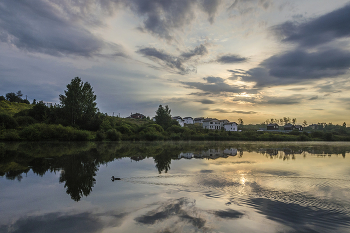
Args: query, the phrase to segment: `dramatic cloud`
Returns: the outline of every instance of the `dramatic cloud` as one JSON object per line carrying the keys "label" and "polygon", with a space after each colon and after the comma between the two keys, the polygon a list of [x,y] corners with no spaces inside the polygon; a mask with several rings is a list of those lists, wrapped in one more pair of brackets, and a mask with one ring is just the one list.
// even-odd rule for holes
{"label": "dramatic cloud", "polygon": [[280,38],[281,36],[283,42],[287,42],[296,43],[303,47],[312,47],[329,42],[335,39],[349,37],[350,35],[350,24],[347,22],[350,22],[350,4],[348,4],[342,8],[336,10],[317,18],[304,23],[287,22],[277,26],[273,27],[272,29]]}
{"label": "dramatic cloud", "polygon": [[230,85],[224,82],[225,80],[221,78],[217,77],[207,77],[203,79],[207,81],[207,83],[197,82],[179,82],[184,85],[188,88],[198,89],[204,92],[217,95],[222,94],[226,92],[231,93],[244,93],[242,92],[249,93],[255,93],[258,91],[254,89],[247,89],[243,87],[232,85]]}
{"label": "dramatic cloud", "polygon": [[269,70],[269,75],[279,78],[306,79],[310,79],[326,77],[333,77],[345,74],[350,66],[350,52],[345,50],[332,49],[328,49],[315,52],[307,52],[300,50],[293,51],[280,55],[276,55],[269,58],[261,63],[262,66]]}
{"label": "dramatic cloud", "polygon": [[202,78],[208,82],[206,83],[224,83],[224,79],[223,79],[219,77],[215,77],[209,76],[210,77]]}
{"label": "dramatic cloud", "polygon": [[230,113],[245,114],[255,114],[258,112],[252,111],[241,111],[235,110],[231,111],[233,110],[219,109],[214,109],[210,111],[214,111],[220,113]]}
{"label": "dramatic cloud", "polygon": [[55,56],[71,55],[89,57],[97,55],[99,56],[103,55],[102,50],[107,48],[109,56],[125,56],[121,46],[111,43],[106,43],[100,38],[96,36],[82,26],[71,20],[59,11],[55,5],[46,1],[34,0],[30,2],[16,1],[4,1],[0,3],[0,41],[7,43],[25,51],[48,54]]}
{"label": "dramatic cloud", "polygon": [[207,99],[201,99],[203,100],[199,100],[195,102],[199,102],[203,104],[215,104],[215,101],[214,101]]}
{"label": "dramatic cloud", "polygon": [[234,10],[240,12],[238,13],[242,15],[247,14],[256,11],[257,8],[261,8],[265,10],[269,9],[273,4],[274,3],[270,0],[234,0],[233,2],[228,9],[229,10]]}
{"label": "dramatic cloud", "polygon": [[300,50],[290,51],[283,54],[275,55],[262,62],[259,67],[248,70],[245,74],[234,74],[234,76],[240,76],[244,81],[256,82],[256,86],[260,87],[272,85],[280,85],[297,83],[305,80],[335,77],[346,74],[350,66],[350,52],[346,50],[332,49],[327,49],[314,52],[308,52]]}
{"label": "dramatic cloud", "polygon": [[228,55],[224,55],[217,58],[217,62],[224,64],[238,63],[247,61],[247,58],[241,57],[237,55],[229,54]]}
{"label": "dramatic cloud", "polygon": [[145,19],[139,29],[150,33],[158,37],[168,40],[174,40],[174,29],[180,29],[185,26],[190,24],[195,18],[195,12],[201,10],[207,14],[209,22],[213,23],[216,12],[220,3],[220,0],[209,1],[211,0],[166,0],[168,1],[150,0],[146,1],[142,0],[124,0],[123,2],[138,15]]}
{"label": "dramatic cloud", "polygon": [[174,73],[182,74],[186,74],[192,72],[193,72],[197,69],[194,67],[186,67],[184,64],[184,60],[179,57],[174,56],[167,53],[161,50],[159,50],[155,48],[147,47],[149,48],[143,48],[138,50],[137,52],[159,64],[161,66],[167,70]]}
{"label": "dramatic cloud", "polygon": [[188,52],[185,52],[181,54],[182,57],[186,59],[189,59],[195,56],[203,56],[207,54],[208,52],[207,48],[202,44],[198,46],[194,49]]}

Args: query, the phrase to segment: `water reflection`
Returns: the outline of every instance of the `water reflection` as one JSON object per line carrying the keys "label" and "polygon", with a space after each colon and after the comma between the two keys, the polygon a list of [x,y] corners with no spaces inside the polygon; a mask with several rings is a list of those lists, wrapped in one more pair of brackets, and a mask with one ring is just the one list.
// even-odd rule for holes
{"label": "water reflection", "polygon": [[[171,168],[171,161],[181,159],[211,159],[226,158],[233,156],[243,157],[244,151],[251,152],[257,152],[269,158],[277,158],[285,160],[294,159],[296,155],[314,155],[324,157],[334,155],[341,155],[344,159],[346,154],[350,151],[350,147],[346,145],[336,147],[327,145],[309,146],[302,146],[292,145],[277,147],[255,144],[237,144],[237,147],[230,147],[223,143],[140,143],[136,144],[124,143],[98,143],[89,142],[85,143],[0,143],[1,158],[0,169],[0,176],[4,176],[8,179],[21,181],[24,175],[31,170],[37,175],[42,176],[47,172],[60,172],[59,182],[64,184],[67,194],[69,194],[73,200],[78,201],[84,196],[88,196],[91,192],[96,182],[95,177],[100,165],[109,163],[117,158],[129,157],[132,161],[141,161],[146,158],[153,158],[159,174],[168,172]],[[245,161],[239,161],[236,163],[245,163]],[[280,175],[290,175],[288,172]]]}
{"label": "water reflection", "polygon": [[[52,173],[58,174],[52,178],[63,184],[68,196],[62,192],[68,200],[66,209],[56,210],[51,205],[58,197],[52,196],[48,204],[38,198],[34,198],[40,207],[24,211],[20,210],[26,205],[21,205],[16,218],[10,219],[5,223],[0,219],[0,232],[101,232],[105,230],[109,232],[207,232],[258,232],[262,231],[269,232],[349,232],[350,228],[350,173],[347,167],[350,144],[283,144],[226,142],[218,143],[172,143],[168,142],[148,143],[88,143],[0,143],[0,175],[7,178],[0,180],[2,185],[24,184],[12,193],[5,189],[0,196],[4,201],[0,207],[11,200],[11,195],[25,185],[29,187],[40,180],[44,180]],[[110,181],[111,174],[123,179],[114,183]],[[37,175],[31,177],[33,183],[26,182],[32,173]],[[47,212],[36,210],[50,206]],[[0,217],[7,218],[8,209]],[[22,182],[11,182],[15,180]]]}

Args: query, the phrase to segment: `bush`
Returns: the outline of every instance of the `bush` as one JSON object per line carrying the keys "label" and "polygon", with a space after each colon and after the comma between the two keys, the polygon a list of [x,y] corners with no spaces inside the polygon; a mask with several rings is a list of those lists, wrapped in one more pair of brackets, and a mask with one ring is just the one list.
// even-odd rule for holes
{"label": "bush", "polygon": [[96,134],[95,140],[99,141],[103,141],[106,137],[106,134],[104,132],[100,131],[99,130]]}
{"label": "bush", "polygon": [[82,130],[78,130],[71,127],[65,127],[61,125],[49,125],[42,123],[38,123],[36,124],[30,125],[24,128],[20,133],[20,137],[25,140],[33,141],[44,140],[58,140],[62,141],[79,140],[77,141],[87,140],[91,138],[91,136],[90,132]]}
{"label": "bush", "polygon": [[106,134],[107,134],[107,138],[112,141],[118,141],[120,140],[122,135],[121,134],[121,133],[114,129],[109,129],[111,130],[108,130]]}
{"label": "bush", "polygon": [[184,132],[184,128],[180,126],[174,125],[173,125],[167,129],[167,132],[172,133],[182,133]]}
{"label": "bush", "polygon": [[20,117],[16,117],[15,119],[17,122],[19,126],[26,126],[36,123],[36,120],[33,118],[29,116],[18,116]]}
{"label": "bush", "polygon": [[2,139],[8,141],[15,141],[20,140],[20,138],[16,130],[8,130],[4,132],[2,136]]}
{"label": "bush", "polygon": [[17,122],[12,116],[5,114],[0,114],[0,130],[1,128],[4,129],[14,129],[18,127],[18,123]]}

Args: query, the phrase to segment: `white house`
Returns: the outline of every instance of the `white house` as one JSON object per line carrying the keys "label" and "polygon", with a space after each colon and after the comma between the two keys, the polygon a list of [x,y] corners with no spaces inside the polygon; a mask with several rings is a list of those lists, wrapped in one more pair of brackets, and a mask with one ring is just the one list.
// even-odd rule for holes
{"label": "white house", "polygon": [[185,124],[194,124],[194,119],[191,117],[187,117],[183,118]]}
{"label": "white house", "polygon": [[221,130],[222,124],[220,121],[214,118],[215,119],[210,118],[206,118],[208,119],[203,120],[203,128],[206,129],[217,130]]}
{"label": "white house", "polygon": [[237,123],[233,122],[228,122],[230,123],[225,123],[224,126],[225,131],[236,131],[238,130],[238,126]]}
{"label": "white house", "polygon": [[172,119],[177,120],[180,126],[183,127],[184,127],[184,120],[179,116],[174,116],[176,117],[172,117]]}
{"label": "white house", "polygon": [[195,118],[194,120],[194,124],[202,124],[204,120],[204,117],[198,117],[200,118]]}

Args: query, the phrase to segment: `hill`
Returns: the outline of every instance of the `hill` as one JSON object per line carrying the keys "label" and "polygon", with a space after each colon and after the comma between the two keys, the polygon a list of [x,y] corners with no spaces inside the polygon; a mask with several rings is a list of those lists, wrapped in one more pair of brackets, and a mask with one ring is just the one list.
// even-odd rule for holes
{"label": "hill", "polygon": [[24,103],[20,103],[5,101],[7,100],[4,100],[0,101],[0,114],[7,114],[12,116],[17,113],[23,110],[30,109],[32,108],[32,105]]}

